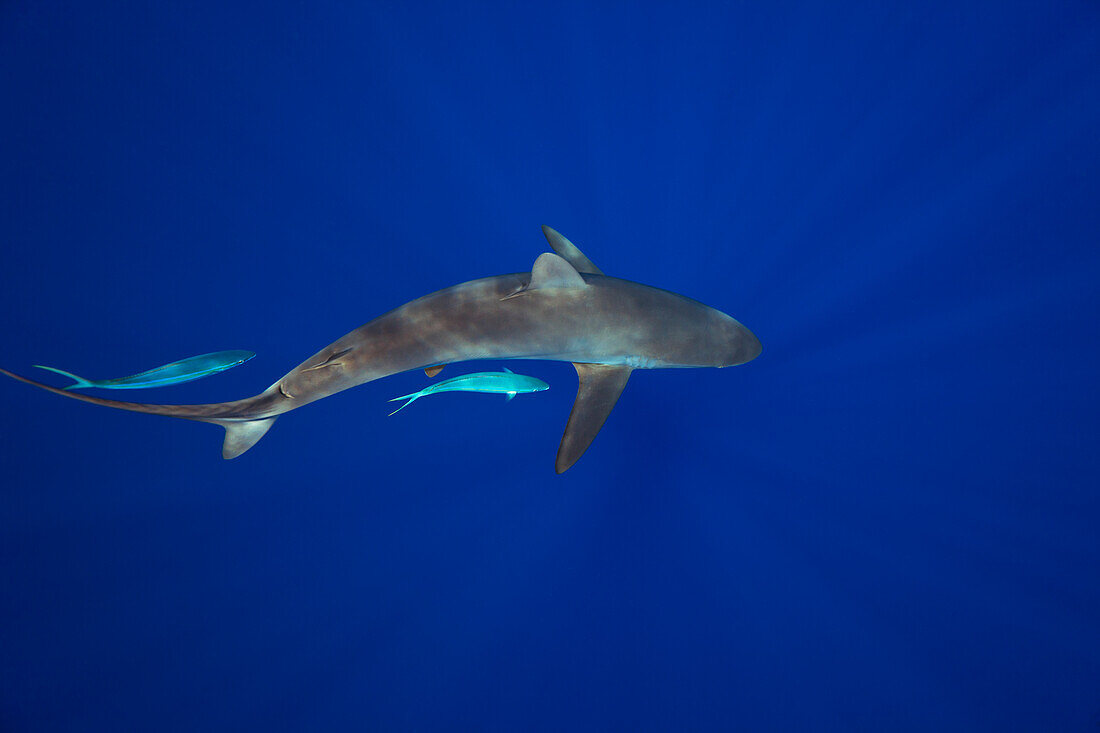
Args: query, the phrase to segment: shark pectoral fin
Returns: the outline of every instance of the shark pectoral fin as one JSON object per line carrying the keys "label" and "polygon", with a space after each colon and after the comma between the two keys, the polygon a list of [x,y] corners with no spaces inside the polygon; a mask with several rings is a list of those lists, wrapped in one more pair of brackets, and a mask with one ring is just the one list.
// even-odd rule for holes
{"label": "shark pectoral fin", "polygon": [[555,252],[569,262],[578,272],[583,273],[602,275],[602,271],[597,267],[572,243],[558,232],[550,227],[543,225],[542,230],[550,245]]}
{"label": "shark pectoral fin", "polygon": [[430,378],[433,378],[441,372],[445,365],[440,364],[440,365],[431,366],[424,369],[425,375]]}
{"label": "shark pectoral fin", "polygon": [[573,465],[587,449],[601,428],[624,388],[632,371],[630,367],[599,364],[574,363],[579,379],[578,393],[557,454],[555,469],[559,475]]}
{"label": "shark pectoral fin", "polygon": [[263,437],[273,424],[276,418],[272,417],[264,419],[241,421],[224,420],[224,421],[210,420],[223,426],[226,432],[224,441],[222,454],[225,459],[235,458],[247,451]]}

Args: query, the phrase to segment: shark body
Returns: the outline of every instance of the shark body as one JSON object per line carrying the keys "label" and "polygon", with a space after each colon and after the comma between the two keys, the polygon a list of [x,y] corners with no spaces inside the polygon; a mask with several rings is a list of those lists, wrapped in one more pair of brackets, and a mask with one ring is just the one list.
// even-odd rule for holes
{"label": "shark body", "polygon": [[235,458],[253,446],[280,415],[358,385],[408,370],[423,369],[433,376],[443,364],[482,359],[530,359],[574,362],[579,378],[578,393],[557,454],[555,469],[560,474],[576,462],[597,435],[634,369],[735,366],[751,360],[761,353],[761,344],[749,330],[728,315],[683,296],[630,281],[605,276],[583,253],[553,229],[542,227],[554,252],[541,254],[530,271],[469,281],[425,296],[378,317],[322,349],[257,396],[235,401],[194,405],[155,405],[109,400],[50,387],[1,369],[0,373],[69,398],[130,411],[169,416],[221,425],[226,431],[222,457]]}

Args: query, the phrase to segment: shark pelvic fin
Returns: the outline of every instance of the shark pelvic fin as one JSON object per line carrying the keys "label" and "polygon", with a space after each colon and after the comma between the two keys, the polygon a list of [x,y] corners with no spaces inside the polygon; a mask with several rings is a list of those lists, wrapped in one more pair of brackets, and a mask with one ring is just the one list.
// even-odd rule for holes
{"label": "shark pelvic fin", "polygon": [[632,371],[630,367],[600,364],[574,363],[579,379],[578,393],[556,457],[555,470],[559,475],[572,466],[584,453],[600,430],[623,390]]}
{"label": "shark pelvic fin", "polygon": [[222,456],[226,459],[236,458],[251,448],[263,437],[273,424],[276,418],[272,417],[264,419],[244,421],[222,421],[218,423],[224,427],[226,432],[223,444]]}
{"label": "shark pelvic fin", "polygon": [[572,243],[553,228],[543,225],[542,230],[552,249],[571,264],[578,272],[583,273],[600,275],[605,274],[596,266]]}
{"label": "shark pelvic fin", "polygon": [[427,367],[423,370],[426,376],[430,378],[433,378],[441,372],[445,365],[440,364],[440,365],[431,366]]}
{"label": "shark pelvic fin", "polygon": [[549,253],[544,253],[537,258],[532,268],[531,280],[526,290],[574,288],[583,288],[587,286],[584,280],[575,268],[563,258],[555,254]]}

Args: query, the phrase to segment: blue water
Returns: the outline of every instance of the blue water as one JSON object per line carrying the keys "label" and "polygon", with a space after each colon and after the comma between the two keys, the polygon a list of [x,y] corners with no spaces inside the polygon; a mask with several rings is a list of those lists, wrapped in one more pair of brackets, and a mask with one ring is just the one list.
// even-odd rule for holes
{"label": "blue water", "polygon": [[250,453],[222,462],[219,428],[80,405],[5,379],[0,394],[0,730],[757,731],[1085,731],[1100,725],[1100,328],[1100,10],[1094,2],[1028,3],[470,3],[52,4],[18,0],[0,5],[0,310],[0,366],[28,374],[32,363],[58,364],[95,379],[218,349],[254,349],[254,361],[216,377],[147,395],[150,401],[205,402],[250,396],[347,331],[425,292],[483,276],[526,270],[546,247],[538,225],[557,227],[607,273],[680,292],[736,316],[762,339],[763,356],[735,369],[637,372],[589,453],[560,478],[552,464],[577,383],[568,363],[521,363],[552,390],[512,401],[472,394],[442,395],[388,419],[388,399],[428,384],[421,374],[404,374],[329,398],[283,418]]}

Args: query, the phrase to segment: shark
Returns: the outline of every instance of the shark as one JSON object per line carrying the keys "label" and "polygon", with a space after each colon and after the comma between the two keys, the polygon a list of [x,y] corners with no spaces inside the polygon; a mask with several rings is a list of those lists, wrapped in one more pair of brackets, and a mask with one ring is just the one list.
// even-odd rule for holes
{"label": "shark", "polygon": [[422,369],[431,377],[448,364],[477,360],[547,360],[572,362],[578,375],[578,389],[554,463],[558,475],[572,467],[595,440],[635,369],[710,367],[721,368],[747,363],[761,354],[762,344],[750,330],[727,314],[679,294],[604,274],[580,249],[553,228],[542,227],[551,250],[538,256],[530,271],[473,280],[431,293],[383,314],[318,351],[258,395],[239,400],[207,404],[173,405],[116,401],[52,387],[0,368],[0,373],[64,397],[111,408],[215,424],[225,429],[222,458],[234,459],[253,447],[282,415],[345,390],[398,373]]}

